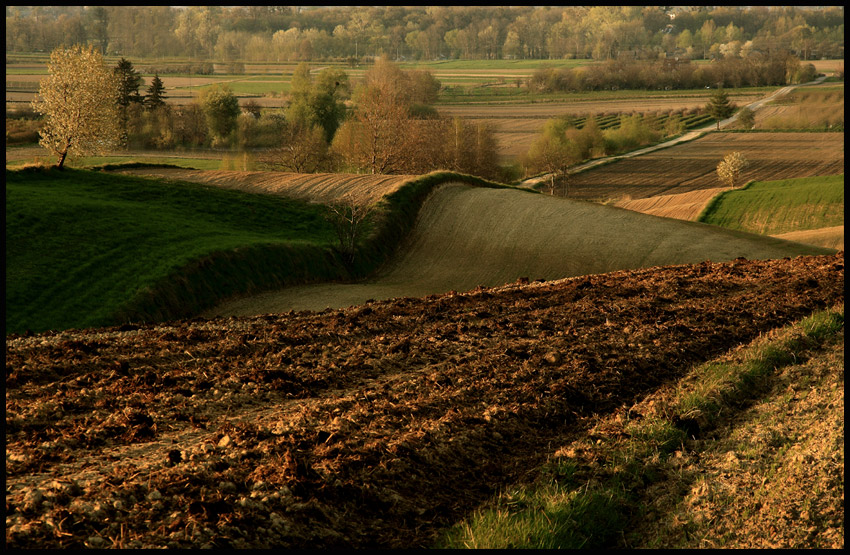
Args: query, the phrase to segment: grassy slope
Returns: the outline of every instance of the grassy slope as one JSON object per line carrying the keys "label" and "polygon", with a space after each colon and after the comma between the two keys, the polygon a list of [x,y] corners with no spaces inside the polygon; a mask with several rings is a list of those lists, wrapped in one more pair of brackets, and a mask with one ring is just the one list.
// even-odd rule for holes
{"label": "grassy slope", "polygon": [[844,225],[844,174],[834,176],[803,178],[764,182],[754,182],[743,188],[723,193],[710,203],[699,217],[699,221],[732,229],[764,234],[777,234]]}
{"label": "grassy slope", "polygon": [[360,304],[368,300],[469,290],[479,285],[495,286],[514,281],[521,277],[551,279],[644,267],[700,262],[708,259],[715,262],[730,260],[742,256],[751,259],[779,258],[804,254],[822,254],[834,251],[696,223],[678,221],[641,214],[622,209],[513,190],[475,188],[456,184],[445,186],[427,200],[401,252],[379,276],[365,283],[302,286],[250,298],[234,300],[209,311],[204,315],[247,315],[290,310],[337,308]]}
{"label": "grassy slope", "polygon": [[[261,263],[264,257],[282,255],[282,246],[307,246],[327,250],[334,240],[334,232],[323,219],[320,207],[273,197],[245,194],[191,184],[163,184],[152,180],[72,170],[6,172],[6,332],[112,324],[116,312],[157,283],[188,264],[215,253],[248,247],[256,249],[254,264]],[[229,283],[220,283],[218,293],[226,295]],[[312,268],[317,275],[329,269]]]}

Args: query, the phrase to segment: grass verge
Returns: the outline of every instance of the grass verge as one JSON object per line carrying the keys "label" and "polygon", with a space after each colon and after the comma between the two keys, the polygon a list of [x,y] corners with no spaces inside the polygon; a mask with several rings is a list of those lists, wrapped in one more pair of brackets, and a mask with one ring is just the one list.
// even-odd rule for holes
{"label": "grass verge", "polygon": [[[835,416],[843,405],[843,351],[844,305],[816,313],[713,362],[696,367],[683,381],[658,391],[636,405],[597,422],[583,438],[559,449],[533,484],[506,491],[490,504],[445,532],[436,545],[443,548],[756,547],[843,547],[843,412],[838,423]],[[783,422],[792,405],[789,392],[824,391],[828,394],[800,410],[796,429]],[[806,438],[822,419],[834,425],[815,440],[817,449],[808,445]],[[731,489],[727,482],[747,474],[762,481]],[[814,469],[805,480],[800,477],[801,461]]]}

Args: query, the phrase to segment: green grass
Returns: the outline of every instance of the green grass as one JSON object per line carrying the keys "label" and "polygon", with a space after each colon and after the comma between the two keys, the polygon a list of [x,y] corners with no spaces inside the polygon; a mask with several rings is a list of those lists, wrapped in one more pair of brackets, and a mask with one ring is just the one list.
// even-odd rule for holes
{"label": "green grass", "polygon": [[[731,360],[710,362],[695,368],[668,400],[657,402],[652,414],[625,423],[623,433],[595,440],[580,440],[575,447],[586,454],[580,459],[557,455],[543,468],[539,479],[532,484],[517,486],[501,494],[487,505],[442,533],[434,546],[440,548],[618,548],[623,539],[631,536],[632,527],[640,527],[654,500],[643,496],[657,483],[684,481],[673,453],[691,440],[681,424],[688,420],[699,420],[701,435],[728,420],[743,404],[764,395],[771,377],[782,367],[797,363],[839,334],[844,328],[844,305],[818,312],[782,330],[771,338],[762,337],[735,354]],[[603,462],[585,469],[586,460]],[[679,483],[679,492],[688,490]]]}
{"label": "green grass", "polygon": [[[275,197],[248,194],[192,184],[161,183],[154,180],[79,170],[51,171],[38,170],[6,171],[6,333],[115,324],[117,314],[133,310],[160,282],[183,272],[190,263],[230,256],[238,267],[237,253],[253,253],[253,266],[267,266],[270,271],[285,271],[277,259],[297,251],[311,260],[310,274],[345,276],[328,253],[335,240],[333,229],[323,220],[322,207]],[[217,296],[240,289],[233,283],[208,283]],[[269,276],[244,276],[247,282],[269,282]],[[286,281],[289,276],[276,275],[277,281]]]}
{"label": "green grass", "polygon": [[54,170],[33,168],[6,171],[6,334],[113,325],[126,322],[157,321],[191,317],[229,297],[304,283],[340,281],[367,276],[392,256],[413,225],[423,200],[435,186],[447,181],[459,181],[483,187],[505,187],[473,176],[446,172],[431,173],[412,181],[378,203],[360,241],[353,265],[346,265],[338,252],[335,231],[325,219],[324,206],[267,195],[257,195],[189,183],[169,182],[76,169]]}
{"label": "green grass", "polygon": [[[146,165],[154,165],[161,164],[191,169],[208,170],[220,170],[223,162],[220,154],[218,158],[194,158],[190,156],[181,157],[173,156],[155,156],[155,151],[151,151],[152,155],[141,156],[132,154],[101,156],[90,156],[66,161],[66,167],[77,169],[90,169],[105,165],[116,165],[132,163],[137,163],[143,160]],[[25,166],[33,164],[34,160],[15,160],[7,161],[6,169],[19,169]],[[45,164],[55,163],[57,157],[44,155],[36,157]]]}
{"label": "green grass", "polygon": [[832,176],[804,178],[765,182],[754,182],[741,189],[724,192],[713,200],[699,217],[698,221],[732,229],[769,235],[843,225],[844,221],[844,174]]}

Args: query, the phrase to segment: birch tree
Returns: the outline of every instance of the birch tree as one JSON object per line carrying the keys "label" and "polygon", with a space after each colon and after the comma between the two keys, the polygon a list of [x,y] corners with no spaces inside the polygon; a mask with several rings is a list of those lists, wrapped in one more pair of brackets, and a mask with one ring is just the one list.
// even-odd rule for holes
{"label": "birch tree", "polygon": [[108,152],[120,144],[121,132],[118,98],[119,89],[117,79],[110,68],[105,65],[101,53],[92,47],[75,46],[69,49],[59,47],[52,52],[48,66],[49,76],[41,81],[38,94],[32,104],[35,111],[45,116],[39,144],[58,157],[57,168],[62,169],[67,158]]}

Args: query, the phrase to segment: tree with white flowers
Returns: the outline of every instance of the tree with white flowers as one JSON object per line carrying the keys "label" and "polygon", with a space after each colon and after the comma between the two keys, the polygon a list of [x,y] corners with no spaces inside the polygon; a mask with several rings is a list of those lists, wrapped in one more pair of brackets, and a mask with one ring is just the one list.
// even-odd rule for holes
{"label": "tree with white flowers", "polygon": [[739,181],[741,172],[750,164],[742,153],[736,151],[726,155],[722,161],[718,165],[716,170],[719,178],[728,187],[734,188]]}
{"label": "tree with white flowers", "polygon": [[39,144],[58,157],[56,168],[62,169],[67,158],[95,154],[103,154],[119,145],[121,133],[118,98],[119,92],[118,81],[112,70],[105,65],[101,53],[92,47],[83,47],[78,45],[70,48],[57,48],[51,54],[48,66],[49,76],[41,81],[38,94],[32,104],[35,111],[45,116]]}

